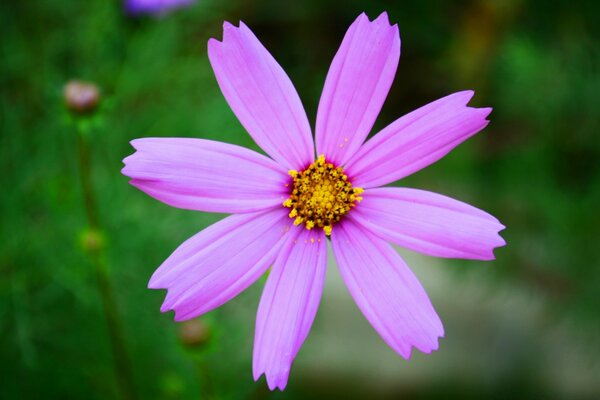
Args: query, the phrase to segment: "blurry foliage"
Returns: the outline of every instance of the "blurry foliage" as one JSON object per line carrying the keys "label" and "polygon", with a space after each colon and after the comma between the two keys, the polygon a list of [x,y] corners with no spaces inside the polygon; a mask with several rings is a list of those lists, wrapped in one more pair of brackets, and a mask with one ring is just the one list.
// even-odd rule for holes
{"label": "blurry foliage", "polygon": [[[102,123],[89,127],[93,153],[93,178],[106,237],[112,276],[140,398],[234,398],[267,396],[264,383],[252,384],[250,366],[253,327],[240,315],[255,313],[260,285],[256,285],[229,305],[202,318],[209,336],[194,347],[179,338],[179,326],[158,312],[163,293],[145,289],[149,276],[180,242],[221,217],[172,209],[133,189],[119,172],[122,159],[132,151],[128,140],[145,136],[185,136],[209,138],[257,148],[230,111],[217,86],[205,53],[208,37],[220,38],[222,20],[245,20],[291,76],[313,122],[327,68],[349,23],[363,10],[372,18],[385,9],[400,27],[403,44],[399,73],[374,132],[404,113],[451,92],[473,88],[477,93],[473,104],[494,106],[491,126],[437,164],[399,183],[436,191],[469,201],[497,216],[508,228],[503,234],[509,245],[497,251],[497,262],[485,267],[491,285],[524,285],[544,298],[557,319],[567,316],[583,332],[599,332],[600,257],[596,247],[600,234],[600,145],[599,2],[522,0],[446,2],[431,0],[417,2],[312,0],[289,3],[280,1],[200,0],[194,7],[159,18],[127,19],[118,0],[68,1],[32,0],[0,3],[1,58],[0,63],[0,183],[3,190],[0,206],[0,355],[0,397],[5,398],[78,398],[107,398],[117,396],[108,341],[93,274],[78,241],[86,228],[77,168],[75,130],[62,103],[62,86],[73,77],[96,82],[103,92]],[[485,389],[441,386],[421,392],[423,397]],[[307,394],[292,376],[286,396],[304,398]],[[471,273],[473,262],[449,261],[460,274]],[[335,394],[331,388],[319,387],[320,394]],[[590,351],[600,354],[595,340]]]}

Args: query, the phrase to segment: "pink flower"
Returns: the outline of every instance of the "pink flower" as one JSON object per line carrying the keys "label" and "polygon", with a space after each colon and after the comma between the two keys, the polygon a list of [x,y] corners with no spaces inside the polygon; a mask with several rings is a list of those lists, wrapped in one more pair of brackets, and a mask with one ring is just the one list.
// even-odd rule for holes
{"label": "pink flower", "polygon": [[189,6],[195,2],[195,0],[125,0],[125,8],[127,12],[133,15],[144,14],[163,15],[176,9]]}
{"label": "pink flower", "polygon": [[474,92],[457,92],[401,117],[364,144],[394,79],[400,54],[400,40],[397,25],[390,26],[385,12],[372,22],[362,13],[348,30],[330,68],[318,109],[315,142],[303,106],[288,76],[244,23],[237,27],[225,22],[223,41],[209,40],[208,55],[222,92],[241,123],[269,157],[235,145],[199,139],[146,138],[132,141],[137,152],[125,159],[124,174],[132,178],[131,184],[168,205],[186,209],[233,214],[187,240],[160,266],[151,279],[148,287],[169,289],[160,311],[174,310],[177,321],[193,318],[216,308],[236,296],[272,267],[257,312],[253,365],[254,379],[265,373],[269,388],[285,389],[291,365],[307,335],[318,308],[325,277],[328,236],[342,276],[357,305],[381,337],[393,349],[408,360],[413,346],[426,354],[438,348],[438,338],[444,335],[442,324],[421,284],[389,242],[432,256],[493,260],[493,249],[506,243],[497,233],[505,227],[494,217],[469,205],[435,193],[409,188],[381,187],[413,173],[439,160],[456,146],[485,127],[491,109],[466,107]]}

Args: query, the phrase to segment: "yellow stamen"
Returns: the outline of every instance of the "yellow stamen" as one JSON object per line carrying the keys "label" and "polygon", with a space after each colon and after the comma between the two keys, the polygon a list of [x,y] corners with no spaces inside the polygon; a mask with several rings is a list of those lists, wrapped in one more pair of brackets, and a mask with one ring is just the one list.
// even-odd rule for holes
{"label": "yellow stamen", "polygon": [[331,235],[333,225],[340,222],[341,218],[362,200],[363,188],[353,187],[348,178],[344,173],[342,167],[337,167],[326,161],[324,155],[320,155],[316,161],[300,172],[293,170],[288,171],[289,175],[293,178],[290,197],[283,202],[283,207],[290,208],[289,217],[293,219],[295,225],[305,224],[306,229],[310,230],[316,227],[323,229],[327,236]]}

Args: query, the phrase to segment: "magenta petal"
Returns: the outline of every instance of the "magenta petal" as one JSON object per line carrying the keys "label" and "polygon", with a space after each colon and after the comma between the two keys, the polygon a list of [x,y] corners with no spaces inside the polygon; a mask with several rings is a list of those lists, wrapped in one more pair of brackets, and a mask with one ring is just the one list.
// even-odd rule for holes
{"label": "magenta petal", "polygon": [[359,151],[351,158],[345,167],[346,174],[353,178],[353,185],[365,188],[385,185],[409,175],[437,161],[459,144],[484,128],[489,123],[486,119],[492,108],[472,108],[465,106],[473,95],[473,91],[464,91],[447,96],[418,109],[400,118],[384,129],[363,145]]}
{"label": "magenta petal", "polygon": [[216,77],[224,96],[238,119],[260,147],[268,154],[288,169],[302,169],[314,160],[314,149],[311,131],[306,114],[294,86],[284,71],[245,24],[241,23],[239,28],[228,23],[224,24],[223,42],[211,39],[208,44],[208,55]]}
{"label": "magenta petal", "polygon": [[220,142],[199,139],[179,138],[146,138],[131,141],[137,151],[124,160],[123,174],[132,178],[131,184],[158,200],[175,207],[211,212],[234,213],[251,212],[279,206],[287,197],[285,184],[290,180],[285,170],[271,159],[245,148]]}
{"label": "magenta petal", "polygon": [[426,354],[438,349],[438,338],[444,335],[443,326],[426,293],[418,280],[395,250],[386,242],[367,232],[351,220],[347,220],[334,228],[331,238],[334,254],[343,279],[356,303],[370,323],[388,345],[403,357],[409,359],[413,346]]}
{"label": "magenta petal", "polygon": [[211,310],[230,300],[259,278],[273,262],[290,229],[291,220],[283,210],[278,209],[261,213],[233,215],[209,227],[186,241],[159,267],[150,280],[149,287],[154,289],[165,288],[169,291],[160,311],[176,310],[175,320],[180,321],[195,317]]}
{"label": "magenta petal", "polygon": [[319,105],[316,123],[316,146],[318,155],[324,154],[328,160],[338,165],[343,165],[359,148],[372,128],[388,93],[395,75],[400,55],[400,39],[397,25],[390,26],[386,12],[371,23],[363,12],[355,21],[348,30],[338,51],[333,60],[328,73]]}
{"label": "magenta petal", "polygon": [[253,374],[256,381],[264,372],[270,390],[285,388],[292,363],[307,335],[315,317],[322,292],[325,277],[327,248],[326,239],[322,231],[310,231],[302,229],[295,229],[300,232],[297,238],[290,236],[273,266],[261,298],[257,315],[253,362]]}
{"label": "magenta petal", "polygon": [[497,233],[505,227],[495,217],[483,211],[464,203],[445,196],[426,191],[406,188],[377,188],[365,190],[363,201],[352,211],[351,218],[381,238],[407,248],[432,256],[443,257],[490,260],[494,258],[493,249],[505,245],[505,241]]}

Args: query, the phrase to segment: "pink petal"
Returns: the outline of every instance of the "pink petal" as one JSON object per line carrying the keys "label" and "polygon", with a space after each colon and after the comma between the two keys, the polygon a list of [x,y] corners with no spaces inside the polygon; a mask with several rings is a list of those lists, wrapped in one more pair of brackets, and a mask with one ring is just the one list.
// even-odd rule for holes
{"label": "pink petal", "polygon": [[234,213],[251,212],[279,206],[286,196],[286,185],[289,181],[286,171],[271,159],[245,148],[229,144],[207,140],[183,138],[146,138],[131,141],[137,151],[124,160],[125,166],[121,172],[132,179],[130,183],[151,196],[167,204],[176,207],[211,212]]}
{"label": "pink petal", "polygon": [[505,228],[495,217],[465,203],[441,195],[426,191],[406,188],[376,188],[366,190],[362,201],[352,212],[350,217],[381,238],[407,248],[432,256],[489,260],[494,259],[493,249],[505,245],[505,241],[497,233]]}
{"label": "pink petal", "polygon": [[297,238],[289,236],[272,269],[262,295],[257,315],[253,362],[253,377],[257,381],[264,372],[269,387],[272,391],[277,387],[281,390],[285,389],[292,363],[307,335],[315,317],[322,292],[325,277],[327,248],[326,239],[322,231],[310,231],[303,229],[295,229],[300,232]]}
{"label": "pink petal", "polygon": [[234,215],[226,218],[202,231],[185,242],[159,267],[150,280],[149,287],[153,289],[166,288],[168,292],[160,311],[176,310],[175,320],[179,321],[189,319],[207,312],[227,302],[245,289],[263,274],[273,262],[290,229],[291,221],[282,208],[261,213]]}
{"label": "pink petal", "polygon": [[356,303],[370,323],[388,345],[403,357],[409,359],[413,346],[426,354],[438,349],[438,338],[444,335],[442,324],[421,284],[402,259],[390,245],[363,229],[351,220],[347,220],[334,228],[331,237],[334,254],[343,279]]}
{"label": "pink petal", "polygon": [[395,75],[400,55],[400,39],[397,25],[390,26],[387,14],[383,13],[372,23],[363,12],[355,21],[348,30],[329,70],[319,105],[316,123],[316,140],[317,154],[325,154],[327,160],[342,166],[359,148],[372,128],[388,93]]}
{"label": "pink petal", "polygon": [[208,43],[208,55],[216,77],[224,96],[238,119],[260,147],[268,154],[288,169],[302,169],[314,160],[314,148],[310,126],[299,97],[288,76],[245,24],[241,22],[239,28],[228,23],[224,24],[223,42],[211,38]]}
{"label": "pink petal", "polygon": [[492,108],[472,108],[465,106],[473,95],[473,91],[464,91],[447,96],[418,109],[400,118],[377,134],[362,146],[345,167],[346,173],[354,179],[352,184],[364,188],[385,185],[409,175],[437,161],[459,144],[484,128],[489,123],[486,119]]}

